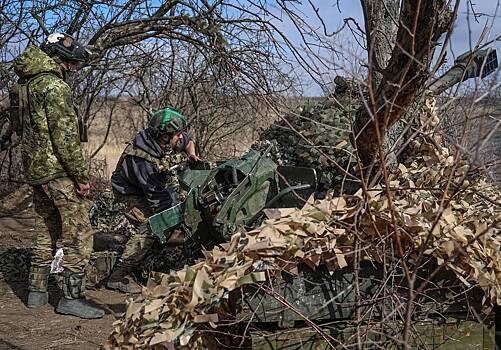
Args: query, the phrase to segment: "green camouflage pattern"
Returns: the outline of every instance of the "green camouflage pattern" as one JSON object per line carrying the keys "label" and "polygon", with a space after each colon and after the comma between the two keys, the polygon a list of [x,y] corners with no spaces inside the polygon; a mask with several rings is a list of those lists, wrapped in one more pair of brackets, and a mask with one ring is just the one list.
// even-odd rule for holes
{"label": "green camouflage pattern", "polygon": [[[33,278],[33,282],[29,277],[31,268],[30,264],[31,254],[31,249],[25,248],[11,248],[0,254],[0,284],[2,281],[13,282],[23,282],[27,281],[34,286],[36,285],[38,278]],[[110,274],[114,265],[118,258],[118,253],[114,251],[97,251],[92,253],[88,264],[85,270],[86,278],[85,288],[93,288],[100,285]],[[55,274],[58,283],[61,278]]]}
{"label": "green camouflage pattern", "polygon": [[65,177],[52,180],[46,184],[34,186],[33,202],[35,211],[35,229],[37,234],[31,260],[32,264],[36,266],[43,266],[50,265],[56,248],[62,247],[64,255],[60,266],[71,272],[83,272],[89,260],[92,251],[93,241],[93,235],[88,216],[88,206],[86,202],[77,197],[72,179]]}
{"label": "green camouflage pattern", "polygon": [[111,191],[107,191],[98,192],[97,197],[93,198],[93,203],[89,211],[89,218],[92,228],[97,231],[114,231],[116,226],[122,226],[122,221],[126,219],[123,213],[124,209],[123,205],[116,203]]}
{"label": "green camouflage pattern", "polygon": [[186,117],[180,113],[170,108],[165,108],[154,113],[150,119],[149,123],[149,127],[156,129],[160,133],[172,133],[179,132],[184,130],[188,127],[189,123]]}
{"label": "green camouflage pattern", "polygon": [[32,264],[30,268],[29,275],[29,279],[28,290],[38,292],[48,292],[48,282],[50,270],[50,266],[37,266]]}
{"label": "green camouflage pattern", "polygon": [[110,191],[99,192],[97,197],[94,200],[89,212],[89,217],[90,223],[95,232],[112,235],[120,235],[129,236],[138,232],[137,228],[132,224],[126,214],[127,211],[124,203],[118,202],[115,198],[116,196]]}
{"label": "green camouflage pattern", "polygon": [[141,264],[140,270],[142,277],[147,278],[153,272],[162,271],[167,273],[172,270],[176,271],[181,269],[186,265],[191,265],[195,263],[197,257],[190,249],[190,245],[186,243],[182,245],[166,244],[163,245],[159,244],[154,244],[153,246],[145,257]]}
{"label": "green camouflage pattern", "polygon": [[156,239],[149,234],[136,234],[131,236],[125,245],[125,248],[120,258],[121,262],[125,265],[129,266],[136,267],[142,262],[148,252],[149,252]]}
{"label": "green camouflage pattern", "polygon": [[[124,250],[120,258],[122,263],[129,266],[138,266],[144,258],[152,246],[155,241],[154,237],[149,234],[136,232],[130,236],[128,240],[125,244]],[[150,207],[146,197],[132,195],[126,196],[114,191],[114,193],[117,202],[125,204],[127,218],[134,224],[139,225],[144,223],[147,218],[154,214]]]}
{"label": "green camouflage pattern", "polygon": [[349,180],[350,176],[346,173],[352,174],[355,172],[353,168],[356,160],[351,140],[352,123],[356,113],[360,106],[364,92],[358,86],[357,82],[343,80],[343,89],[339,89],[332,95],[319,102],[307,102],[296,111],[289,113],[275,122],[261,134],[259,142],[255,144],[254,148],[261,148],[262,142],[276,142],[278,148],[272,155],[273,160],[280,165],[300,166],[314,168],[322,171],[331,184],[331,188],[337,192],[348,191],[347,187],[353,187]]}
{"label": "green camouflage pattern", "polygon": [[17,282],[26,281],[28,278],[30,266],[31,254],[31,249],[25,248],[10,248],[0,254],[0,281],[5,280],[11,282]]}
{"label": "green camouflage pattern", "polygon": [[103,281],[108,278],[111,273],[116,262],[118,258],[118,253],[114,251],[96,251],[92,253],[92,254],[88,265],[85,272],[86,274],[86,282],[85,286],[87,289],[96,287],[100,286]]}
{"label": "green camouflage pattern", "polygon": [[34,46],[29,46],[14,62],[14,70],[20,79],[20,83],[42,73],[51,73],[39,75],[30,81],[29,86],[30,125],[23,125],[22,154],[25,175],[27,182],[33,185],[43,184],[53,179],[67,176],[77,183],[89,183],[89,178],[87,165],[84,158],[80,140],[78,120],[71,98],[70,86],[63,79],[63,73],[59,64],[40,49]]}
{"label": "green camouflage pattern", "polygon": [[62,274],[63,278],[62,289],[64,298],[69,299],[80,299],[85,297],[85,273],[76,273],[65,270]]}

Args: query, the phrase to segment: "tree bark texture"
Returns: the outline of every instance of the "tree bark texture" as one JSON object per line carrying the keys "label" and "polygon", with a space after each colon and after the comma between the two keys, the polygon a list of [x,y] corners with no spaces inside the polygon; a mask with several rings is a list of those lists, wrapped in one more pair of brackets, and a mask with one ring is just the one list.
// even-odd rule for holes
{"label": "tree bark texture", "polygon": [[369,61],[369,66],[372,69],[376,68],[374,76],[375,87],[381,79],[381,74],[378,72],[386,67],[389,60],[396,40],[398,27],[400,0],[361,0],[361,4],[363,9],[366,34],[366,38]]}
{"label": "tree bark texture", "polygon": [[[364,21],[365,25],[369,68],[371,78],[370,81],[373,92],[381,82],[382,76],[381,72],[387,65],[391,57],[392,50],[396,43],[400,9],[400,0],[361,0],[364,16]],[[389,129],[384,140],[386,151],[390,150],[392,145],[395,143],[403,129],[398,123]],[[396,159],[394,151],[388,163],[394,164]]]}
{"label": "tree bark texture", "polygon": [[[433,55],[434,50],[441,35],[449,29],[451,24],[451,18],[447,0],[403,0],[396,40],[386,67],[382,71],[382,77],[381,82],[367,104],[368,108],[362,107],[357,113],[354,127],[355,135],[354,142],[363,164],[368,167],[375,158],[388,128],[401,118],[411,105],[429,77],[429,68]],[[382,57],[383,51],[381,51],[378,59]]]}

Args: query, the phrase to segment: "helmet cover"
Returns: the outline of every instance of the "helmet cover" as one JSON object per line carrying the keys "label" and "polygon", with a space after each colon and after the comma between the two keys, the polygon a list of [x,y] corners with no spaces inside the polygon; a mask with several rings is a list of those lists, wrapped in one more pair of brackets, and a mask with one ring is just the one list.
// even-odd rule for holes
{"label": "helmet cover", "polygon": [[160,135],[162,134],[169,133],[182,132],[188,127],[189,123],[186,117],[173,109],[169,108],[165,108],[155,112],[152,116],[149,122],[149,127],[154,130]]}
{"label": "helmet cover", "polygon": [[50,55],[55,55],[64,60],[69,61],[84,62],[89,60],[91,53],[87,48],[76,41],[73,37],[69,35],[56,32],[49,35],[45,41],[41,44],[40,48],[45,52]]}

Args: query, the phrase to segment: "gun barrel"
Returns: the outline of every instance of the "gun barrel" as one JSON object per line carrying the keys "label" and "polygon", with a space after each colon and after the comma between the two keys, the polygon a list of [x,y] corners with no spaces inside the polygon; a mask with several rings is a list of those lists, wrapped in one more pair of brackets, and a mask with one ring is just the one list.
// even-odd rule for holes
{"label": "gun barrel", "polygon": [[466,77],[470,74],[465,70],[469,67],[472,71],[474,67],[470,66],[466,67],[458,65],[452,68],[444,74],[441,77],[437,79],[429,86],[429,90],[436,94],[440,94],[449,88],[464,80],[464,77]]}
{"label": "gun barrel", "polygon": [[498,68],[497,53],[495,49],[486,49],[473,52],[467,52],[457,58],[454,66],[448,71],[440,77],[431,83],[428,89],[436,94],[440,94],[449,88],[462,81],[476,77],[484,78]]}

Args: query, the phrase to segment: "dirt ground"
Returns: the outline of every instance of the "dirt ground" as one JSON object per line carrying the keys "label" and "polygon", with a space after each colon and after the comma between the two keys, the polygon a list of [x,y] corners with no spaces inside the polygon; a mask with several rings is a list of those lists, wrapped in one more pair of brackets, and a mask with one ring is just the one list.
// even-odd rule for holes
{"label": "dirt ground", "polygon": [[[98,320],[84,320],[71,316],[59,315],[53,312],[62,293],[53,280],[49,286],[50,297],[49,304],[39,309],[30,309],[25,306],[27,291],[26,281],[7,282],[0,277],[0,350],[9,349],[29,350],[42,349],[79,349],[84,350],[99,349],[101,344],[106,340],[112,329],[112,324],[125,310],[125,300],[127,296],[104,289],[92,290],[87,292],[88,297],[106,310],[105,318]],[[35,235],[33,228],[33,219],[29,205],[22,205],[23,209],[11,210],[6,210],[2,202],[0,210],[0,253],[12,248],[28,248],[32,247]]]}

